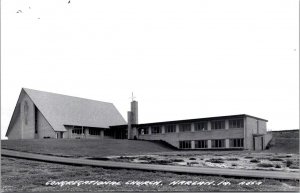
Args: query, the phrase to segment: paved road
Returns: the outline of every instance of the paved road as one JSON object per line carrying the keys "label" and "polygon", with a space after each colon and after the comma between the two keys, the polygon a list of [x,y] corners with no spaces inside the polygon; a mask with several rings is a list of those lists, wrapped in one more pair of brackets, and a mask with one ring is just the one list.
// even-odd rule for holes
{"label": "paved road", "polygon": [[35,160],[51,162],[57,163],[83,165],[104,167],[111,168],[123,168],[128,169],[149,170],[154,171],[152,170],[160,171],[181,173],[202,174],[224,176],[231,176],[244,177],[261,178],[284,179],[299,179],[299,173],[295,172],[268,171],[256,170],[226,169],[228,168],[212,168],[192,167],[182,166],[160,165],[146,164],[130,163],[107,161],[89,160],[81,158],[69,158],[53,156],[45,155],[23,152],[1,149],[1,155],[5,156]]}

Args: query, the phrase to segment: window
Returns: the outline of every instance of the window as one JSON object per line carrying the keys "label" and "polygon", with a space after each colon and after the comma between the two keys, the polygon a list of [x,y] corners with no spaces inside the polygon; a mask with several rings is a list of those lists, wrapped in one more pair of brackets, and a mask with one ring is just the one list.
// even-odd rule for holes
{"label": "window", "polygon": [[244,147],[244,139],[243,138],[240,138],[236,139],[230,139],[230,147]]}
{"label": "window", "polygon": [[207,122],[198,122],[200,123],[195,123],[195,131],[200,131],[207,130]]}
{"label": "window", "polygon": [[34,110],[35,109],[34,113],[35,115],[34,114],[35,118],[35,134],[39,133],[38,132],[38,110],[36,106],[35,106]]}
{"label": "window", "polygon": [[142,129],[144,133],[145,134],[149,134],[149,128],[145,127],[146,128],[142,128]]}
{"label": "window", "polygon": [[191,141],[179,141],[179,148],[184,149],[190,149],[191,147]]}
{"label": "window", "polygon": [[225,121],[223,120],[221,121],[212,121],[212,125],[211,123],[212,128],[210,129],[214,130],[221,129],[225,129]]}
{"label": "window", "polygon": [[242,119],[236,119],[234,120],[229,120],[229,128],[243,128],[244,126],[244,120]]}
{"label": "window", "polygon": [[138,129],[140,135],[148,134],[148,128],[146,127],[142,127]]}
{"label": "window", "polygon": [[220,139],[216,140],[212,140],[212,148],[224,148],[225,146],[225,139]]}
{"label": "window", "polygon": [[89,134],[92,135],[102,135],[99,133],[101,133],[100,129],[93,128],[89,128]]}
{"label": "window", "polygon": [[195,148],[207,148],[207,140],[197,140],[199,141],[195,141]]}
{"label": "window", "polygon": [[161,126],[152,126],[151,129],[151,133],[153,134],[157,134],[161,133]]}
{"label": "window", "polygon": [[73,129],[72,132],[72,134],[78,134],[78,135],[82,134],[82,129]]}
{"label": "window", "polygon": [[176,125],[166,125],[165,128],[165,132],[168,133],[176,132]]}
{"label": "window", "polygon": [[180,124],[179,127],[179,131],[182,132],[186,132],[191,131],[191,124]]}

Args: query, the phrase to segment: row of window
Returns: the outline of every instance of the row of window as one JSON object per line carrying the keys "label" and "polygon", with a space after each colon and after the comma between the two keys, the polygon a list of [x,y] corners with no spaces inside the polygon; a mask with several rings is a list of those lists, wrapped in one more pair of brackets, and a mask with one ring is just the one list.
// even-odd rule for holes
{"label": "row of window", "polygon": [[[244,147],[244,142],[243,138],[239,138],[235,139],[229,139],[229,147],[232,148],[239,148]],[[214,139],[216,140],[211,140],[211,148],[224,148],[226,147],[225,143],[225,139]],[[203,148],[202,149],[208,148],[208,140],[195,140],[195,148],[199,149]],[[188,140],[184,141],[179,141],[179,148],[184,149],[191,149],[191,145],[192,141],[187,141]]]}
{"label": "row of window", "polygon": [[[243,128],[244,126],[244,120],[242,119],[236,119],[234,120],[229,120],[229,128]],[[225,129],[225,121],[223,120],[219,120],[221,121],[212,121],[211,124],[211,129],[214,130],[221,129]],[[208,130],[208,122],[201,122],[193,124],[195,125],[195,131],[201,131]],[[191,124],[180,124],[179,127],[179,132],[187,132],[191,131]],[[172,125],[166,125],[165,128],[165,133],[172,133],[176,132],[176,125],[174,124]],[[152,126],[151,129],[151,134],[157,134],[162,133],[162,127],[160,126]],[[145,135],[143,134],[149,134],[149,128],[147,127],[143,128],[139,128],[139,134]]]}
{"label": "row of window", "polygon": [[[90,135],[100,135],[100,130],[98,129],[89,128],[88,132],[89,132]],[[79,135],[83,134],[83,130],[80,128],[75,128],[72,130],[72,134],[76,134]]]}

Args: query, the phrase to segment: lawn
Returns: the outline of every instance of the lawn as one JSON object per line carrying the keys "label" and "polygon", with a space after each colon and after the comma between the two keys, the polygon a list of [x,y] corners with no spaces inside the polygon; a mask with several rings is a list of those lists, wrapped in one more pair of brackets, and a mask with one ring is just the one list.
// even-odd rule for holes
{"label": "lawn", "polygon": [[[198,191],[299,191],[299,181],[292,181],[284,180],[282,181],[266,179],[267,180],[234,178],[213,176],[193,175],[179,174],[162,172],[119,169],[106,169],[98,167],[78,166],[74,166],[41,162],[37,161],[32,161],[21,159],[2,157],[2,165],[1,169],[2,175],[2,186],[1,192],[26,191],[113,191]],[[65,181],[74,181],[78,180],[85,181],[94,181],[105,182],[112,181],[119,182],[121,185],[82,185],[78,186],[76,185],[50,186],[45,184],[50,180],[58,182]],[[159,185],[152,185],[124,184],[130,181],[137,181],[141,182],[150,181],[162,181]],[[185,181],[185,184],[177,185],[169,185],[173,182]],[[190,184],[194,181],[194,185]]]}
{"label": "lawn", "polygon": [[131,140],[105,139],[101,140],[97,139],[37,139],[33,140],[1,140],[1,148],[5,149],[16,150],[27,152],[44,154],[64,156],[81,157],[97,156],[96,157],[115,155],[120,155],[139,154],[160,152],[173,151],[173,149],[163,143],[158,142]]}

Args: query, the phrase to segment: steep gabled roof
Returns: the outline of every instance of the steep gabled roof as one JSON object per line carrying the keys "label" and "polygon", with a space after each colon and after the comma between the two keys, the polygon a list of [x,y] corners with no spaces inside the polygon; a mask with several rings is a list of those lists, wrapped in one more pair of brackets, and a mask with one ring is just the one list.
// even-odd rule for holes
{"label": "steep gabled roof", "polygon": [[55,131],[66,131],[64,125],[75,125],[92,127],[109,128],[109,126],[115,125],[126,124],[126,122],[115,106],[111,103],[104,102],[81,98],[75,97],[52,93],[23,88],[23,89],[29,96],[38,109],[43,115]]}

